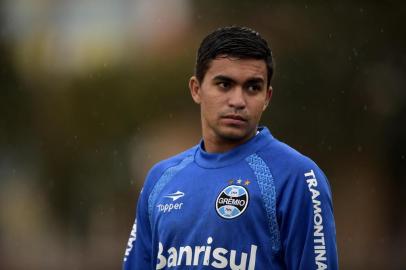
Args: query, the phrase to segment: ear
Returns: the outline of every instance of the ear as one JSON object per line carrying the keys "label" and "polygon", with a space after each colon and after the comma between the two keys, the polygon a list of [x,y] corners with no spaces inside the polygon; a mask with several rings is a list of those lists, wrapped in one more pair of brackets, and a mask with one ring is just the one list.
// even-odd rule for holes
{"label": "ear", "polygon": [[263,107],[263,111],[265,111],[269,104],[271,100],[272,96],[273,90],[272,86],[268,86],[270,87],[267,90],[266,95],[266,99],[265,103]]}
{"label": "ear", "polygon": [[198,80],[195,76],[192,76],[189,81],[189,87],[191,94],[192,97],[195,103],[200,104],[201,102],[201,96],[200,98],[201,91],[200,84]]}

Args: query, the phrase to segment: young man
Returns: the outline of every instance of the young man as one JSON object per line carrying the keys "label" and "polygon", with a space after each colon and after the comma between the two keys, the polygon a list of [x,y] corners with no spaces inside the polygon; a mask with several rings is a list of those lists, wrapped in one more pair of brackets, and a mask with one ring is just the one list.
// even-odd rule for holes
{"label": "young man", "polygon": [[195,74],[189,83],[192,98],[201,107],[202,140],[198,145],[180,154],[158,163],[149,172],[138,202],[136,218],[125,254],[123,269],[128,270],[171,269],[231,269],[235,270],[298,269],[306,270],[317,269],[338,269],[335,230],[330,189],[326,177],[313,161],[274,138],[266,127],[258,127],[262,113],[268,105],[272,95],[271,79],[273,71],[271,51],[266,42],[258,33],[248,28],[236,27],[226,27],[214,31],[203,40],[198,51]]}

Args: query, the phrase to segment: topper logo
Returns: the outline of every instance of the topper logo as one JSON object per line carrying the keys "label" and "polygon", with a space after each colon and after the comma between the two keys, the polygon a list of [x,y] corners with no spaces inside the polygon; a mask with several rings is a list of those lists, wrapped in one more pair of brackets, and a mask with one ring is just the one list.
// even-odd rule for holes
{"label": "topper logo", "polygon": [[[183,202],[181,203],[173,203],[158,204],[157,207],[159,212],[168,213],[172,211],[173,210],[178,210],[182,209],[183,203]],[[180,191],[175,191],[177,192],[173,193],[164,196],[162,197],[167,198],[172,199],[172,202],[173,202],[185,196],[185,193]]]}
{"label": "topper logo", "polygon": [[177,192],[170,194],[169,194],[163,197],[170,198],[174,201],[175,201],[184,196],[186,194],[180,191],[177,191]]}

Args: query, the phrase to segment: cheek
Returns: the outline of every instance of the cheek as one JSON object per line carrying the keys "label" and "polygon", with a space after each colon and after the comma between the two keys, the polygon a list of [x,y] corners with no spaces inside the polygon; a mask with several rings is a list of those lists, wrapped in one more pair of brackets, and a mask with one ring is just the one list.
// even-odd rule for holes
{"label": "cheek", "polygon": [[254,118],[259,119],[261,116],[263,112],[263,109],[265,105],[265,102],[261,99],[262,100],[258,100],[251,105],[251,113]]}
{"label": "cheek", "polygon": [[217,116],[221,110],[223,102],[221,97],[209,96],[204,96],[202,99],[201,108],[203,113],[212,117]]}
{"label": "cheek", "polygon": [[204,118],[210,121],[212,121],[216,119],[218,114],[218,110],[213,102],[207,102],[207,101],[201,104],[201,106],[202,114]]}

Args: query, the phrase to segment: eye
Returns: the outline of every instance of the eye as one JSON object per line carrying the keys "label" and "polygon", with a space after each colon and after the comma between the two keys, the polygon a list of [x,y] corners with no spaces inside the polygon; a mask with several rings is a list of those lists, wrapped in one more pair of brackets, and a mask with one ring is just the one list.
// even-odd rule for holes
{"label": "eye", "polygon": [[224,89],[229,89],[231,87],[231,83],[226,81],[221,81],[217,83],[217,86],[219,86],[219,88]]}
{"label": "eye", "polygon": [[248,85],[247,90],[250,92],[258,92],[262,90],[262,89],[261,85],[257,84],[250,84],[252,85]]}

